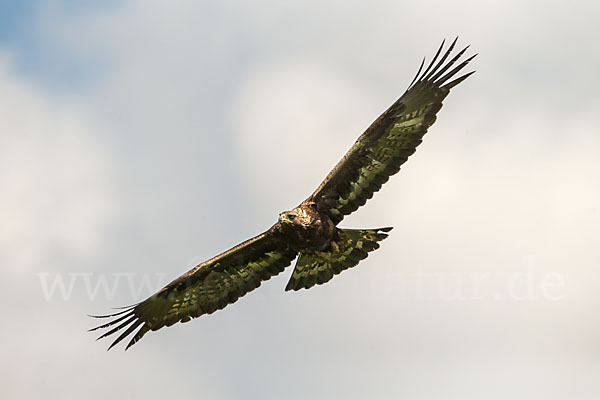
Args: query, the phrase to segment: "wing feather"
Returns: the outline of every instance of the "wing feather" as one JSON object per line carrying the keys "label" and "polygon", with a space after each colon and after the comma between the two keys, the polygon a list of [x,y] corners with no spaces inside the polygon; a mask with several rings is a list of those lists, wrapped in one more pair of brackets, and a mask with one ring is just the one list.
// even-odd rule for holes
{"label": "wing feather", "polygon": [[240,297],[259,286],[262,282],[283,271],[296,256],[296,252],[287,247],[287,241],[283,239],[274,225],[271,229],[195,267],[170,283],[158,292],[144,301],[117,313],[96,318],[115,318],[90,330],[113,328],[99,337],[98,339],[104,338],[124,329],[120,336],[110,344],[109,350],[130,335],[139,327],[128,343],[127,349],[138,341],[148,332],[154,331],[166,326],[170,326],[178,322],[186,322],[194,318],[217,311],[234,302]]}
{"label": "wing feather", "polygon": [[415,78],[405,93],[362,134],[306,202],[315,203],[320,211],[327,214],[337,224],[347,215],[354,211],[372,197],[391,176],[399,171],[400,167],[416,150],[428,128],[435,122],[437,112],[442,108],[442,102],[452,88],[472,74],[468,73],[446,83],[468,64],[475,56],[471,56],[452,69],[448,71],[464,54],[468,46],[447,61],[457,42],[456,38],[440,58],[444,45],[444,41],[425,70],[421,73],[424,65],[423,61]]}

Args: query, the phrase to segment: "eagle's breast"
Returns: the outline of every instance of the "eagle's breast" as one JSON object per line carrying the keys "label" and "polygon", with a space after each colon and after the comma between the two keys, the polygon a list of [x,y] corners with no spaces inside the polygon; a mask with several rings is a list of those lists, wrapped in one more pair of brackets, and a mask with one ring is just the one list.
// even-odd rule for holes
{"label": "eagle's breast", "polygon": [[323,250],[329,247],[331,240],[335,238],[336,234],[336,229],[334,224],[328,216],[322,214],[318,211],[313,203],[303,203],[289,212],[297,217],[293,221],[281,222],[279,223],[281,231],[286,237],[289,242],[290,247],[297,251],[316,251]]}

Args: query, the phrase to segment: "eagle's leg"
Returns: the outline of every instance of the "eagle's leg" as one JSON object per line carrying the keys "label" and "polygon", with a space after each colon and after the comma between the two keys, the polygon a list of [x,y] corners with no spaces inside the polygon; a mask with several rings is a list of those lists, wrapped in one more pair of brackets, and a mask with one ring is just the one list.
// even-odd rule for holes
{"label": "eagle's leg", "polygon": [[370,252],[380,247],[378,242],[386,238],[392,227],[364,230],[348,229],[338,229],[337,239],[332,241],[327,251],[301,252],[291,277],[285,290],[298,290],[302,288],[308,289],[316,284],[322,284],[327,282],[335,275],[358,264],[360,260],[366,258]]}

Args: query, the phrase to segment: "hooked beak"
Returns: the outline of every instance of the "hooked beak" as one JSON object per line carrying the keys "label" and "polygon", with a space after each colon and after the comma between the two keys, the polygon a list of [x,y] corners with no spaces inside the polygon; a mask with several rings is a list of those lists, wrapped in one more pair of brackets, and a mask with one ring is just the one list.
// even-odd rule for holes
{"label": "hooked beak", "polygon": [[292,223],[292,219],[289,218],[288,214],[284,212],[285,213],[280,213],[279,216],[278,221],[281,223]]}

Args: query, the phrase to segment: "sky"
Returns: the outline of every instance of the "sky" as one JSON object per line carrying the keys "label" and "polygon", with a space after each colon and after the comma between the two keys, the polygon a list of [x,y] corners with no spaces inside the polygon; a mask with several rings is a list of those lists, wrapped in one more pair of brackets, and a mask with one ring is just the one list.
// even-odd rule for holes
{"label": "sky", "polygon": [[[259,1],[243,3],[228,1],[40,1],[0,2],[0,264],[4,328],[1,333],[0,395],[4,398],[144,398],[285,399],[438,399],[596,399],[600,394],[600,241],[600,104],[598,3],[589,1],[371,1]],[[142,300],[188,269],[273,225],[280,211],[291,209],[307,197],[368,125],[404,92],[424,56],[431,58],[442,40],[455,38],[479,55],[469,66],[478,72],[453,90],[416,153],[373,199],[341,224],[353,228],[396,227],[378,251],[325,285],[298,292],[284,292],[292,267],[220,312],[149,334],[126,353],[121,345],[106,353],[109,343],[86,331],[97,323],[89,316]]]}

